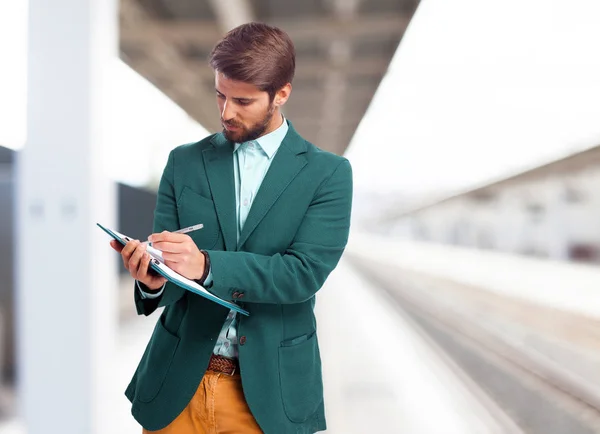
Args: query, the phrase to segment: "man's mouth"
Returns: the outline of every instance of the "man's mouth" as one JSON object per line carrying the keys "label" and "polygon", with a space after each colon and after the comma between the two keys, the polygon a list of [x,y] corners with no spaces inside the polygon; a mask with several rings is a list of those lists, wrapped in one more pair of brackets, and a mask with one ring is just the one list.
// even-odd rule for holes
{"label": "man's mouth", "polygon": [[240,128],[238,127],[233,125],[225,124],[224,125],[224,126],[227,130],[232,131],[237,130]]}

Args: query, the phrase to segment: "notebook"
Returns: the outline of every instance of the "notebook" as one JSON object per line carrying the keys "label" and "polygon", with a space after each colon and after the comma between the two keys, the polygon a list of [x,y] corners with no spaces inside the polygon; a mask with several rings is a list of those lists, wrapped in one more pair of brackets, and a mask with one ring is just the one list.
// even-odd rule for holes
{"label": "notebook", "polygon": [[[249,316],[249,313],[236,304],[232,302],[224,300],[216,296],[197,283],[181,275],[168,267],[164,262],[161,251],[151,246],[147,246],[147,252],[151,255],[150,263],[150,267],[169,281],[191,292],[201,296],[244,315]],[[97,222],[97,226],[123,245],[126,245],[131,239],[125,235],[105,227]]]}

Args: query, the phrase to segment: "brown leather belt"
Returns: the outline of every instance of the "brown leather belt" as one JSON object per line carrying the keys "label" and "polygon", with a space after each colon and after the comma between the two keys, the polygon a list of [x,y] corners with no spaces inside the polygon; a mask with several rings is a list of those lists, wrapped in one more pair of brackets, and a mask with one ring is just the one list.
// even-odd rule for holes
{"label": "brown leather belt", "polygon": [[232,375],[239,370],[239,367],[237,359],[233,359],[218,355],[212,354],[209,363],[208,370],[224,373],[228,375]]}

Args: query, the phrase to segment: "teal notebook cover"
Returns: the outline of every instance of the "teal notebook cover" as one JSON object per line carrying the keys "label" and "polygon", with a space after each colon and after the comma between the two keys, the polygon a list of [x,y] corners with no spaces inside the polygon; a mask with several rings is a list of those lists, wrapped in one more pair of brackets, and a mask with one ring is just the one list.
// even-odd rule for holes
{"label": "teal notebook cover", "polygon": [[[162,257],[159,261],[159,257],[153,254],[151,250],[149,252],[151,256],[150,267],[169,281],[195,294],[197,294],[221,305],[247,316],[249,316],[249,313],[236,304],[222,299],[209,292],[204,288],[193,281],[184,277],[172,270],[162,262]],[[107,228],[98,223],[97,226],[123,245],[126,245],[130,238],[120,233]]]}

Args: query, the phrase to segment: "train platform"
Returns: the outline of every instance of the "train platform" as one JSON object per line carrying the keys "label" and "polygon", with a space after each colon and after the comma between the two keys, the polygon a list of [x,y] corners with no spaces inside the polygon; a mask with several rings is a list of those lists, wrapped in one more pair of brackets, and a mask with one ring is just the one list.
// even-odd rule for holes
{"label": "train platform", "polygon": [[[472,389],[465,386],[464,379],[459,378],[455,370],[449,368],[448,361],[417,329],[408,317],[399,313],[380,292],[374,291],[370,282],[360,275],[343,259],[317,296],[318,333],[322,355],[328,431],[335,434],[396,433],[432,433],[457,434],[502,432]],[[122,393],[143,351],[158,315],[147,318],[127,315],[120,328],[115,376],[111,384],[115,395],[115,417],[120,428],[118,434],[141,432],[141,428],[131,416],[129,403]],[[0,431],[4,434],[26,434],[22,422],[14,420],[0,422]]]}

